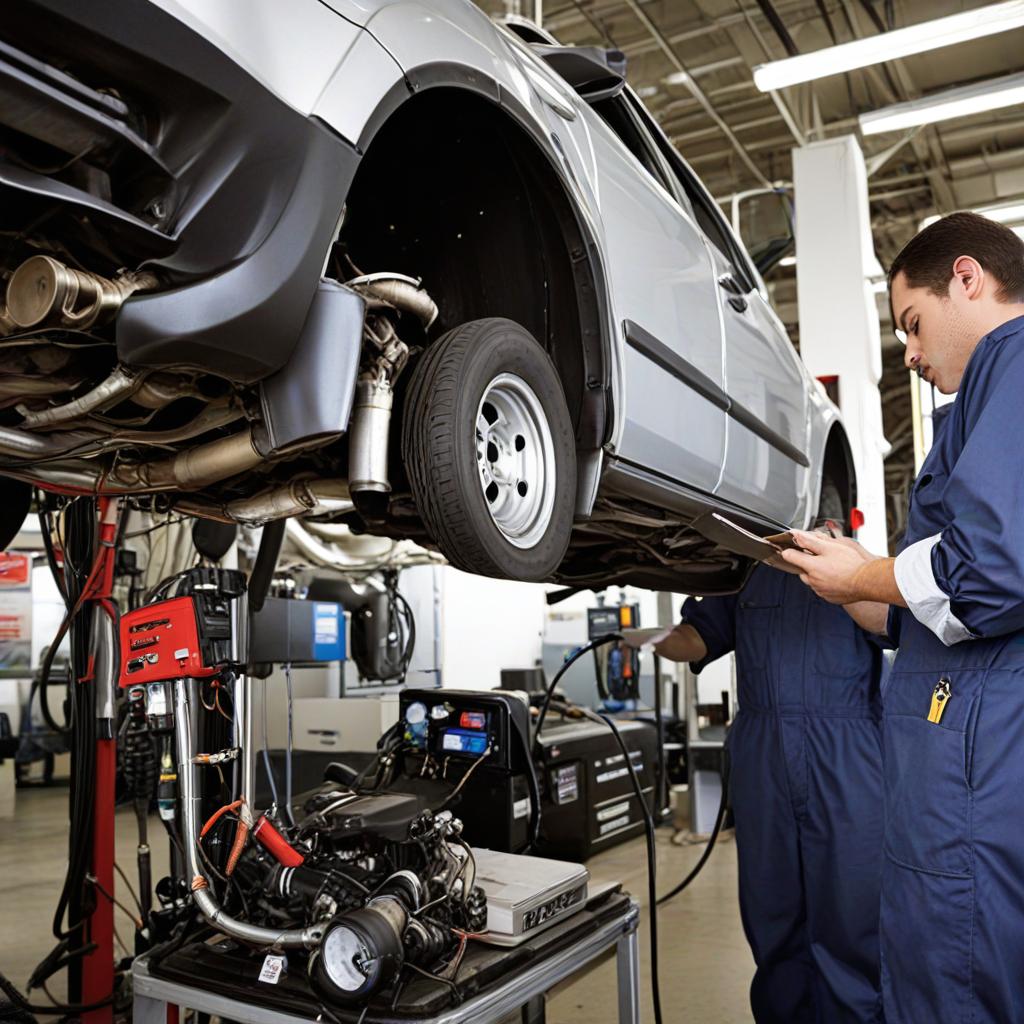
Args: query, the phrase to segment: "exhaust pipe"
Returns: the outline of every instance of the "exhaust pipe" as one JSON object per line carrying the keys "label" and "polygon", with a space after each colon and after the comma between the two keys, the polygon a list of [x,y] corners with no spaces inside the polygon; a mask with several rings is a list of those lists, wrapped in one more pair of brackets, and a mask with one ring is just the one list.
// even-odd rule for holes
{"label": "exhaust pipe", "polygon": [[393,400],[393,389],[387,379],[382,375],[374,379],[365,378],[358,380],[350,430],[349,449],[349,486],[353,495],[366,493],[387,494],[391,489],[387,476],[389,432]]}
{"label": "exhaust pipe", "polygon": [[[247,431],[217,439],[159,461],[118,466],[111,472],[107,466],[79,459],[31,467],[0,467],[1,474],[38,483],[49,484],[81,494],[119,495],[171,490],[197,490],[251,469],[264,462],[264,457],[257,451],[251,431]],[[0,428],[0,453],[28,459],[61,455],[67,448],[68,433],[59,436],[59,448],[55,451],[53,438],[40,437],[8,428]],[[86,435],[83,443],[96,440],[95,435]]]}
{"label": "exhaust pipe", "polygon": [[73,269],[49,256],[35,255],[21,264],[8,281],[6,292],[6,312],[4,322],[10,321],[18,330],[51,327],[85,330],[112,319],[127,298],[137,291],[153,289],[158,285],[158,278],[150,272],[124,272],[113,281],[94,273]]}
{"label": "exhaust pipe", "polygon": [[131,396],[143,384],[143,375],[133,373],[121,366],[117,366],[107,379],[87,393],[64,405],[37,411],[20,404],[16,408],[23,418],[22,427],[28,429],[46,427],[76,419]]}
{"label": "exhaust pipe", "polygon": [[326,480],[297,481],[268,490],[254,496],[229,502],[225,507],[225,511],[232,520],[249,525],[260,525],[275,520],[306,514],[323,514],[348,510],[352,505],[349,487],[344,481]]}

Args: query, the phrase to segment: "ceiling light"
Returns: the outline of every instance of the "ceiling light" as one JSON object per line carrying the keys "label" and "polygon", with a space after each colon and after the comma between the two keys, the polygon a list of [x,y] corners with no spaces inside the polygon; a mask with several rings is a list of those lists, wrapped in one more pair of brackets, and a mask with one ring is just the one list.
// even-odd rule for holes
{"label": "ceiling light", "polygon": [[657,85],[646,85],[638,87],[635,91],[638,97],[645,99],[655,96],[659,91]]}
{"label": "ceiling light", "polygon": [[[973,212],[992,220],[1011,226],[1019,233],[1024,227],[1018,229],[1017,225],[1024,225],[1024,202],[1014,202],[991,206],[975,208]],[[924,219],[920,222],[918,230],[923,230],[941,219],[943,215],[935,214]]]}
{"label": "ceiling light", "polygon": [[866,135],[895,131],[1024,103],[1024,74],[1014,74],[945,91],[860,115],[859,121],[862,132]]}
{"label": "ceiling light", "polygon": [[778,265],[781,267],[791,267],[795,266],[797,261],[795,256],[790,255],[781,258]]}
{"label": "ceiling light", "polygon": [[1017,202],[1008,204],[978,208],[976,212],[988,218],[1007,224],[1016,224],[1024,221],[1024,203]]}
{"label": "ceiling light", "polygon": [[754,82],[762,92],[767,92],[982,37],[1024,26],[1024,0],[1009,0],[861,39],[754,67]]}
{"label": "ceiling light", "polygon": [[685,71],[676,71],[664,76],[661,80],[663,84],[670,85],[688,85],[692,80],[691,75]]}

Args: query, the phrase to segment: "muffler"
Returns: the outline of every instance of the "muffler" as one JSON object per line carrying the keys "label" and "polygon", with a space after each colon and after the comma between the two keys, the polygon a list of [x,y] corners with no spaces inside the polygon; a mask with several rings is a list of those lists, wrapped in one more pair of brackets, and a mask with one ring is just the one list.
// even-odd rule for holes
{"label": "muffler", "polygon": [[6,314],[2,319],[3,324],[10,323],[17,330],[51,327],[85,330],[112,319],[126,299],[137,291],[153,289],[159,284],[156,276],[148,272],[122,272],[114,281],[90,272],[70,268],[52,257],[36,254],[21,264],[8,281],[6,292]]}

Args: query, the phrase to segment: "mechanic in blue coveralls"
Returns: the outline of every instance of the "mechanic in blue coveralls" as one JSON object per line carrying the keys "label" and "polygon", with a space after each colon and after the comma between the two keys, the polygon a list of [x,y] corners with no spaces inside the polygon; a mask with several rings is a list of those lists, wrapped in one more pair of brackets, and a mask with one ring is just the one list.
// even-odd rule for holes
{"label": "mechanic in blue coveralls", "polygon": [[739,711],[728,736],[731,801],[735,820],[742,922],[757,966],[749,997],[757,1024],[863,1024],[882,1020],[879,978],[878,909],[883,829],[879,686],[883,656],[879,642],[859,628],[844,610],[820,600],[792,574],[759,565],[738,595],[686,600],[682,621],[655,651],[671,660],[691,662],[694,671],[735,650]]}
{"label": "mechanic in blue coveralls", "polygon": [[886,813],[880,932],[884,1005],[888,1024],[958,1021],[991,1024],[1024,1020],[1024,244],[1012,230],[974,214],[958,213],[933,223],[906,246],[889,270],[893,322],[906,339],[906,364],[941,392],[958,394],[912,490],[905,544],[896,558],[876,558],[859,548],[808,533],[797,536],[809,553],[784,553],[818,594],[830,602],[873,601],[899,651],[883,693]]}

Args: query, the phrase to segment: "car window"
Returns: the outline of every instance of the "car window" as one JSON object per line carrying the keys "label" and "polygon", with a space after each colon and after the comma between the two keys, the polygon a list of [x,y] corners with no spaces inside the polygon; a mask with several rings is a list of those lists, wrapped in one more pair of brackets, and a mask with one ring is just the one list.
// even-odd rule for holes
{"label": "car window", "polygon": [[755,279],[747,259],[727,227],[725,219],[717,205],[697,179],[668,140],[661,129],[637,100],[627,94],[630,106],[647,129],[651,138],[687,199],[700,228],[709,241],[731,265],[738,278],[750,288],[755,287]]}
{"label": "car window", "polygon": [[634,118],[630,116],[630,110],[619,96],[589,103],[591,107],[618,137],[659,185],[673,196],[674,192],[665,177],[660,163],[649,139]]}

